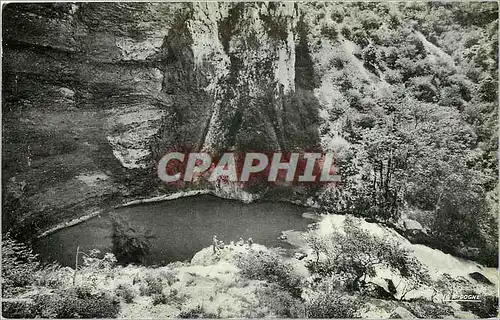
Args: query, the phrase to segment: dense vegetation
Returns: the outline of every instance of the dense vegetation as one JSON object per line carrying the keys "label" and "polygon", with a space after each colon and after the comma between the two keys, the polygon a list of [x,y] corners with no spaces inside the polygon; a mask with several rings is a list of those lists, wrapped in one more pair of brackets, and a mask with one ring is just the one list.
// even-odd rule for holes
{"label": "dense vegetation", "polygon": [[[2,242],[3,260],[3,316],[11,318],[107,318],[137,315],[145,316],[144,311],[156,310],[166,317],[189,318],[251,317],[348,318],[367,317],[367,311],[375,305],[389,313],[400,308],[420,318],[441,318],[454,315],[455,309],[442,301],[446,290],[454,287],[457,293],[478,295],[471,289],[471,282],[445,275],[439,281],[431,280],[425,267],[397,242],[387,242],[361,228],[357,218],[346,217],[342,231],[338,229],[326,234],[312,228],[306,237],[313,253],[305,262],[285,258],[277,252],[255,244],[226,246],[214,254],[212,248],[206,248],[190,263],[173,263],[163,267],[120,267],[112,254],[100,255],[96,250],[83,254],[83,261],[77,270],[39,263],[36,256],[25,246],[9,238]],[[496,296],[482,293],[481,303],[464,302],[461,308],[481,317],[496,316],[498,301]],[[433,297],[407,298],[408,293],[430,287],[442,296],[439,300]],[[398,275],[402,278],[395,284],[388,278],[389,287],[385,288],[376,281],[383,269],[390,270],[393,277]]]}
{"label": "dense vegetation", "polygon": [[375,276],[378,267],[385,267],[399,274],[406,279],[407,284],[403,291],[401,300],[410,290],[417,289],[423,285],[430,283],[428,272],[424,266],[416,259],[411,256],[411,252],[388,240],[372,235],[367,231],[362,229],[351,217],[347,217],[344,226],[344,232],[335,231],[330,234],[323,236],[314,231],[308,231],[307,240],[317,259],[309,261],[308,266],[312,273],[317,275],[321,278],[336,276],[341,278],[345,284],[345,289],[349,291],[363,291],[367,285],[366,278]]}
{"label": "dense vegetation", "polygon": [[[94,285],[77,285],[74,280],[78,272],[62,267],[56,264],[43,265],[28,246],[11,239],[9,235],[4,235],[2,242],[2,296],[4,300],[2,304],[3,316],[10,318],[112,318],[117,316],[120,309],[118,298],[98,289]],[[113,255],[108,254],[103,258],[96,258],[96,252],[91,252],[83,258],[83,267],[78,269],[86,271],[85,283],[95,283],[95,278],[98,273],[109,271],[116,261]]]}
{"label": "dense vegetation", "polygon": [[341,50],[334,55],[326,72],[333,85],[332,90],[340,94],[329,109],[329,121],[342,125],[341,133],[350,146],[337,146],[339,172],[344,178],[341,189],[325,195],[323,200],[330,212],[351,213],[383,220],[396,220],[403,214],[417,220],[445,246],[457,248],[456,253],[467,247],[479,248],[481,253],[474,258],[491,265],[496,265],[498,247],[497,238],[497,161],[498,140],[497,135],[498,37],[497,3],[436,3],[430,2],[393,5],[380,3],[330,4],[317,4],[318,8],[326,5],[332,21],[322,27],[321,33],[330,37],[334,47],[351,40],[359,49],[353,53],[370,73],[368,78],[354,68],[353,58]]}

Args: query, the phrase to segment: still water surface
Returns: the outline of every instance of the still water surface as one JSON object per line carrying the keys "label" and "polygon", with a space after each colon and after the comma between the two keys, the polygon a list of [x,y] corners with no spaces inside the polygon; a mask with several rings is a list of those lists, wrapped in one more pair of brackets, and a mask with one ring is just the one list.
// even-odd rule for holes
{"label": "still water surface", "polygon": [[[301,217],[307,208],[285,202],[258,202],[246,204],[233,200],[222,199],[214,196],[204,195],[192,197],[186,197],[168,201],[137,205],[115,209],[115,213],[128,217],[134,224],[142,226],[150,230],[155,237],[152,241],[151,254],[148,258],[148,264],[156,264],[177,261],[189,260],[198,250],[211,245],[213,235],[218,235],[218,238],[226,243],[233,241],[237,242],[240,237],[246,240],[250,237],[256,242],[267,246],[289,248],[289,245],[277,239],[282,230],[304,230],[312,221]],[[111,222],[108,214],[85,221],[72,227],[60,230],[39,240],[35,245],[35,249],[44,261],[57,261],[63,265],[73,266],[77,245],[82,250],[98,249],[102,252],[111,252]]]}

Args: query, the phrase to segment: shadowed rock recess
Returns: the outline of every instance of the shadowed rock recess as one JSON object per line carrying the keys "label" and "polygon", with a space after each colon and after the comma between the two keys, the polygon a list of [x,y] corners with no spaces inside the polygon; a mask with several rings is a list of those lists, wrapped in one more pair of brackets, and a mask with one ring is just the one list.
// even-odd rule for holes
{"label": "shadowed rock recess", "polygon": [[[291,200],[318,206],[330,213],[353,214],[389,224],[411,240],[492,265],[496,264],[497,232],[495,208],[497,179],[496,132],[497,94],[497,4],[481,4],[271,3],[99,3],[7,4],[3,11],[3,119],[2,160],[3,231],[25,240],[63,223],[105,210],[125,202],[171,194],[180,190],[213,190],[231,198]],[[210,153],[215,157],[226,151],[311,151],[334,152],[342,182],[334,188],[270,186],[265,183],[245,187],[228,185],[223,192],[207,180],[173,187],[159,181],[156,172],[157,161],[170,150]],[[416,221],[419,228],[406,228],[405,220]]]}

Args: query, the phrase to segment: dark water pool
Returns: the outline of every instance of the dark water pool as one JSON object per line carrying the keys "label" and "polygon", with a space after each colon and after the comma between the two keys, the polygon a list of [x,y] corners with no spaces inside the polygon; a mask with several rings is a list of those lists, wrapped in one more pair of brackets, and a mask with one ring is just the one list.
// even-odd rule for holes
{"label": "dark water pool", "polygon": [[[198,250],[211,245],[214,233],[226,243],[233,241],[237,242],[240,237],[244,239],[253,238],[254,242],[269,246],[286,248],[290,246],[277,238],[282,230],[304,230],[311,221],[302,217],[307,208],[287,203],[277,202],[261,202],[246,204],[237,201],[223,199],[208,195],[187,197],[169,201],[138,205],[115,209],[115,213],[126,216],[130,221],[151,230],[155,238],[152,239],[152,251],[148,259],[148,264],[155,264],[176,261],[189,260]],[[105,252],[111,252],[111,223],[109,215],[102,215],[77,225],[61,230],[39,240],[35,245],[35,249],[45,261],[57,261],[63,265],[73,266],[77,245],[82,250],[87,251],[95,248]]]}

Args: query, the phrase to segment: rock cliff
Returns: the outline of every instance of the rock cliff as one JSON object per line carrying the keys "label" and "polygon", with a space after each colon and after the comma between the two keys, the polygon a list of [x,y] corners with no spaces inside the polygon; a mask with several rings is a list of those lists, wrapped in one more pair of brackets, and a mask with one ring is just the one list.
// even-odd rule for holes
{"label": "rock cliff", "polygon": [[[29,237],[62,222],[129,201],[169,194],[179,189],[214,189],[208,182],[175,187],[164,185],[156,175],[156,163],[169,150],[208,152],[215,156],[226,151],[272,151],[319,150],[336,152],[343,167],[344,197],[339,203],[346,212],[355,204],[368,214],[396,214],[402,204],[432,210],[433,196],[442,193],[440,173],[411,171],[428,165],[417,160],[443,152],[444,156],[428,168],[462,166],[455,159],[480,158],[489,163],[482,166],[489,178],[481,181],[489,192],[495,180],[494,144],[489,139],[494,125],[483,125],[475,117],[489,119],[495,114],[494,82],[488,72],[495,76],[495,37],[489,24],[494,25],[496,7],[484,8],[483,19],[476,19],[475,10],[464,5],[450,6],[443,11],[437,6],[395,4],[261,3],[80,3],[8,4],[3,7],[3,63],[2,67],[3,155],[3,228]],[[229,197],[251,197],[237,188],[230,186],[220,192]],[[444,26],[439,25],[442,12],[451,22]],[[468,34],[450,42],[449,37]],[[351,195],[353,190],[360,194],[361,200]],[[408,160],[401,165],[403,152]]]}
{"label": "rock cliff", "polygon": [[101,207],[120,203],[124,197],[137,198],[170,192],[156,177],[155,164],[168,150],[203,151],[214,153],[230,150],[289,150],[318,148],[319,103],[314,94],[315,74],[308,44],[308,27],[298,4],[261,3],[257,4],[203,3],[195,4],[77,3],[73,4],[9,4],[3,10],[4,61],[3,66],[3,157],[4,200],[10,213],[4,215],[7,225],[19,224],[30,225],[34,233],[58,221],[84,214]]}

